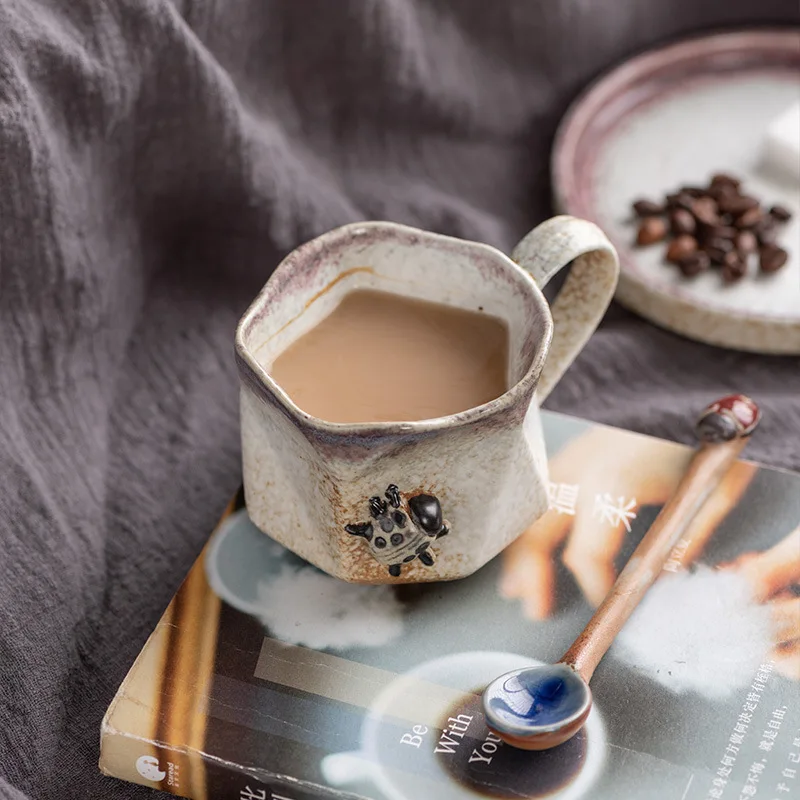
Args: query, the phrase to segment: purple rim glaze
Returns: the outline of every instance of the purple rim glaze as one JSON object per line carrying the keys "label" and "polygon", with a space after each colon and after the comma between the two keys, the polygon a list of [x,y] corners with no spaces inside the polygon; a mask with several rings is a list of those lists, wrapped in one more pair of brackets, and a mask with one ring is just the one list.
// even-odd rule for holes
{"label": "purple rim glaze", "polygon": [[[240,320],[235,336],[235,356],[240,377],[263,401],[278,408],[295,425],[313,434],[317,440],[332,442],[396,439],[398,434],[412,439],[445,429],[470,425],[496,417],[505,422],[525,417],[545,362],[553,333],[553,325],[548,303],[531,276],[510,258],[492,246],[420,230],[391,222],[361,222],[343,226],[300,246],[283,260]],[[501,273],[522,293],[531,310],[531,318],[538,317],[542,322],[541,335],[535,337],[530,329],[524,347],[530,354],[530,361],[524,375],[502,395],[484,404],[453,415],[420,421],[373,423],[336,423],[323,420],[300,409],[273,379],[249,349],[247,342],[252,327],[267,311],[270,301],[294,281],[303,280],[307,265],[339,248],[348,246],[360,237],[428,244],[453,252],[466,259],[480,259],[485,268]]]}

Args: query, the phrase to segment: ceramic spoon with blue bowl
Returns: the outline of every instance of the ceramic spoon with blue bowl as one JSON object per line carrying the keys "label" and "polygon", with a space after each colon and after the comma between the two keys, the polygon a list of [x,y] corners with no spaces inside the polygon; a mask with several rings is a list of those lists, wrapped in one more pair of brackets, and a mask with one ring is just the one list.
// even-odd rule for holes
{"label": "ceramic spoon with blue bowl", "polygon": [[545,750],[561,744],[577,733],[587,720],[593,702],[589,682],[598,664],[633,611],[660,573],[675,546],[699,511],[736,461],[760,418],[759,408],[745,395],[732,395],[719,400],[708,407],[697,422],[696,431],[701,443],[677,489],[634,551],[606,598],[573,644],[557,664],[519,669],[500,676],[489,685],[482,696],[487,726],[509,745],[528,750]]}

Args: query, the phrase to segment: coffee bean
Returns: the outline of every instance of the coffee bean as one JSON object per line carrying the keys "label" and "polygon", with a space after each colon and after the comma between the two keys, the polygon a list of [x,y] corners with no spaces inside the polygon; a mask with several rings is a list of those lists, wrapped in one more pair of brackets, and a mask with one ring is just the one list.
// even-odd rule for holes
{"label": "coffee bean", "polygon": [[702,246],[711,239],[716,238],[715,233],[715,229],[723,226],[713,225],[698,224],[697,227],[696,237]]}
{"label": "coffee bean", "polygon": [[697,221],[702,224],[712,226],[719,223],[719,219],[716,202],[711,197],[701,197],[693,200],[691,204],[691,210]]}
{"label": "coffee bean", "polygon": [[632,204],[633,209],[637,216],[641,217],[656,216],[662,214],[664,210],[663,206],[646,199],[640,199]]}
{"label": "coffee bean", "polygon": [[745,230],[738,233],[734,241],[735,246],[738,252],[745,255],[755,252],[758,247],[758,242],[755,234],[749,230]]}
{"label": "coffee bean", "polygon": [[673,239],[668,248],[666,254],[666,260],[675,263],[679,263],[685,256],[690,254],[697,250],[697,242],[695,238],[687,234],[684,234]]}
{"label": "coffee bean", "polygon": [[734,263],[725,265],[721,272],[723,280],[728,283],[732,283],[741,279],[746,273],[746,264],[740,260]]}
{"label": "coffee bean", "polygon": [[723,268],[727,266],[728,267],[734,267],[741,263],[745,263],[744,260],[739,252],[735,250],[730,250],[724,257],[722,263]]}
{"label": "coffee bean", "polygon": [[735,219],[734,225],[739,228],[751,228],[757,224],[763,217],[763,213],[760,208],[757,206],[749,209]]}
{"label": "coffee bean", "polygon": [[760,250],[760,256],[759,263],[761,271],[768,273],[775,272],[785,265],[788,259],[788,254],[786,250],[773,244],[766,244]]}
{"label": "coffee bean", "polygon": [[704,226],[703,235],[704,240],[708,240],[716,238],[727,239],[734,239],[738,232],[736,228],[731,226],[717,225],[712,226]]}
{"label": "coffee bean", "polygon": [[773,216],[764,216],[753,226],[753,230],[760,244],[764,245],[773,243],[777,235],[777,225]]}
{"label": "coffee bean", "polygon": [[754,197],[732,193],[725,193],[718,201],[719,210],[723,213],[738,216],[751,209],[759,207],[759,202]]}
{"label": "coffee bean", "polygon": [[784,206],[776,205],[769,210],[770,215],[777,221],[782,223],[790,220],[792,216],[792,212]]}
{"label": "coffee bean", "polygon": [[681,192],[674,194],[668,194],[666,197],[666,204],[668,209],[673,209],[680,208],[691,211],[693,203],[695,199],[691,195]]}
{"label": "coffee bean", "polygon": [[692,277],[708,269],[710,264],[708,256],[704,251],[696,251],[686,255],[678,262],[678,266],[683,275],[687,277]]}
{"label": "coffee bean", "polygon": [[723,263],[726,251],[721,250],[716,248],[712,248],[706,247],[704,251],[706,252],[709,257],[711,264],[715,266],[719,266]]}
{"label": "coffee bean", "polygon": [[739,188],[741,184],[741,181],[728,173],[717,173],[712,176],[710,183],[710,187],[722,185],[727,185],[735,189]]}
{"label": "coffee bean", "polygon": [[705,247],[712,247],[722,249],[725,253],[733,249],[734,249],[734,244],[732,239],[725,237],[713,237],[705,241]]}
{"label": "coffee bean", "polygon": [[709,193],[706,188],[695,186],[684,186],[679,189],[679,194],[684,194],[689,196],[693,198],[697,198],[705,196]]}
{"label": "coffee bean", "polygon": [[685,234],[694,234],[697,226],[696,221],[690,212],[682,208],[677,208],[671,212],[670,219],[672,233],[677,236]]}
{"label": "coffee bean", "polygon": [[729,239],[717,238],[713,238],[704,244],[703,248],[708,255],[712,263],[717,264],[722,264],[726,254],[734,249],[733,241]]}
{"label": "coffee bean", "polygon": [[643,219],[638,231],[636,240],[638,245],[643,246],[655,243],[664,239],[667,233],[667,224],[665,220],[659,217],[651,216]]}
{"label": "coffee bean", "polygon": [[724,184],[709,188],[708,195],[718,203],[724,203],[737,196],[736,190],[727,185]]}

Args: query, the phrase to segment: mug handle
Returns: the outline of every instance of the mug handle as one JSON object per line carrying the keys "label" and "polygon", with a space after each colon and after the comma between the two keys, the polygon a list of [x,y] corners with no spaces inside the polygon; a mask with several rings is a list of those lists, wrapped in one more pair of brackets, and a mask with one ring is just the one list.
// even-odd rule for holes
{"label": "mug handle", "polygon": [[572,264],[570,271],[551,308],[554,327],[553,340],[537,386],[537,395],[539,404],[545,399],[584,346],[599,324],[614,295],[619,274],[619,261],[615,248],[598,226],[588,221],[568,216],[562,215],[547,220],[536,227],[519,242],[512,254],[512,259],[530,274],[541,290],[556,273],[566,266]]}

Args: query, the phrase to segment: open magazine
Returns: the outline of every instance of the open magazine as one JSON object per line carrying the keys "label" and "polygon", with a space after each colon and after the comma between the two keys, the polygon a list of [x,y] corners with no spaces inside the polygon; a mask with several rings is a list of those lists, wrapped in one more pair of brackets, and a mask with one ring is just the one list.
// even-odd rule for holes
{"label": "open magazine", "polygon": [[494,677],[520,666],[557,660],[589,619],[592,611],[680,478],[693,452],[684,446],[544,412],[543,419],[550,461],[550,511],[516,543],[470,578],[448,583],[387,586],[352,585],[329,577],[271,540],[250,523],[241,496],[233,502],[116,695],[103,722],[100,767],[106,774],[198,800],[307,800],[332,797],[377,800],[473,800],[477,798],[547,798],[728,800],[800,798],[800,476],[740,462],[704,508],[692,531],[678,544],[663,573],[601,663],[593,679],[594,708],[583,731],[551,751],[523,752],[501,743],[484,725],[479,694]]}

